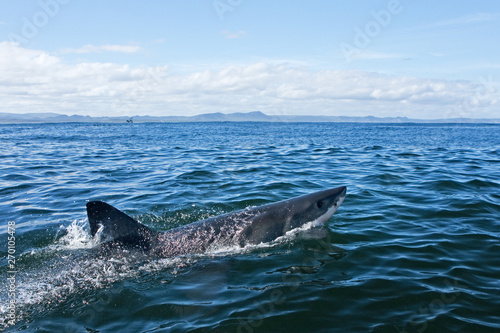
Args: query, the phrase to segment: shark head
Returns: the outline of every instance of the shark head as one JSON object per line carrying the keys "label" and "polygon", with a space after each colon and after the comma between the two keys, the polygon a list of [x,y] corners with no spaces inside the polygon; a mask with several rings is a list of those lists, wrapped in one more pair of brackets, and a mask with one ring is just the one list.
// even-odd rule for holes
{"label": "shark head", "polygon": [[263,206],[258,208],[260,212],[256,214],[252,221],[245,229],[244,235],[247,242],[255,244],[272,241],[292,230],[299,228],[310,223],[315,225],[323,223],[330,219],[338,208],[342,203],[346,194],[346,186],[325,190],[283,201]]}
{"label": "shark head", "polygon": [[330,219],[344,200],[346,193],[346,186],[313,193],[289,200],[289,218],[287,219],[283,229],[284,233],[300,227],[308,223],[321,224]]}

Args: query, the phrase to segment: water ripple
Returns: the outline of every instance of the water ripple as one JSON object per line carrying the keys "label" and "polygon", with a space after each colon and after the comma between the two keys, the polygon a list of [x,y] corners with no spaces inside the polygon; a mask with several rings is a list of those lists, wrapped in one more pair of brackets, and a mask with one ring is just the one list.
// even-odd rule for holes
{"label": "water ripple", "polygon": [[[499,332],[498,310],[500,306],[498,254],[500,250],[500,127],[496,125],[342,124],[201,124],[69,124],[0,126],[0,211],[3,221],[16,222],[19,324],[11,329],[23,331],[57,331],[63,326],[75,331],[264,332],[289,331],[342,332],[354,331],[393,332],[477,331]],[[164,230],[252,205],[259,205],[339,185],[348,185],[348,196],[336,215],[328,222],[325,233],[243,252],[212,253],[197,257],[156,260],[143,256],[117,252],[112,258],[100,255],[92,246],[85,218],[85,203],[90,200],[107,200],[153,228]],[[0,246],[1,266],[6,267],[7,248]],[[8,228],[3,222],[0,236],[6,239]],[[0,277],[6,279],[5,268]]]}

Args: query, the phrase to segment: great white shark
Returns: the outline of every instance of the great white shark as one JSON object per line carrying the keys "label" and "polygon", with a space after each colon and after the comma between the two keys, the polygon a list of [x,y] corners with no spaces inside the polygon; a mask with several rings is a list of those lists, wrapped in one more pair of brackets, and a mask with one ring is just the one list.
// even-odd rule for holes
{"label": "great white shark", "polygon": [[190,254],[202,254],[208,251],[226,247],[254,245],[271,242],[293,230],[309,224],[322,224],[332,217],[345,198],[347,188],[343,186],[313,193],[278,202],[245,209],[209,218],[162,232],[155,231],[108,204],[101,201],[92,201],[87,203],[87,212],[92,238],[98,235],[104,244],[118,244],[126,246],[136,247],[162,257],[171,257]]}

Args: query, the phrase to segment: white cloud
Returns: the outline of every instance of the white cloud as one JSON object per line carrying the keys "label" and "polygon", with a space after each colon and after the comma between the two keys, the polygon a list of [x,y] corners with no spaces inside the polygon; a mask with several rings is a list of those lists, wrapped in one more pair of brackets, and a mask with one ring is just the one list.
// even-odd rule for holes
{"label": "white cloud", "polygon": [[241,30],[236,32],[232,32],[227,30],[223,30],[225,31],[222,31],[222,35],[227,38],[230,39],[237,39],[242,38],[246,36],[246,32]]}
{"label": "white cloud", "polygon": [[363,50],[360,49],[359,52],[354,53],[351,59],[370,60],[392,59],[402,59],[407,58],[409,57],[401,54],[392,53],[374,52]]}
{"label": "white cloud", "polygon": [[461,26],[473,24],[490,22],[498,20],[500,17],[500,13],[476,13],[467,15],[446,20],[443,20],[428,24],[423,26],[419,28],[432,29],[430,28],[444,27]]}
{"label": "white cloud", "polygon": [[404,116],[417,118],[470,117],[498,117],[498,105],[499,93],[494,82],[488,82],[488,87],[483,83],[464,82],[385,75],[370,72],[347,70],[311,70],[286,64],[272,64],[264,62],[237,66],[229,65],[219,71],[209,70],[180,74],[170,71],[167,66],[139,67],[109,63],[89,63],[67,64],[60,58],[42,51],[23,48],[16,43],[0,42],[0,112],[54,112],[70,114],[99,115],[187,115],[208,112],[227,112],[260,110],[269,114],[302,114]]}
{"label": "white cloud", "polygon": [[429,52],[429,55],[433,57],[442,57],[446,56],[446,54],[438,52]]}
{"label": "white cloud", "polygon": [[127,53],[134,53],[139,51],[142,49],[138,46],[128,45],[104,45],[98,46],[87,44],[80,48],[76,49],[69,48],[61,50],[61,53],[75,53],[79,54],[88,53],[114,52]]}
{"label": "white cloud", "polygon": [[500,13],[474,13],[476,14],[465,15],[465,16],[443,21],[437,22],[432,26],[445,26],[460,25],[464,25],[484,22],[488,22],[496,20],[500,17]]}

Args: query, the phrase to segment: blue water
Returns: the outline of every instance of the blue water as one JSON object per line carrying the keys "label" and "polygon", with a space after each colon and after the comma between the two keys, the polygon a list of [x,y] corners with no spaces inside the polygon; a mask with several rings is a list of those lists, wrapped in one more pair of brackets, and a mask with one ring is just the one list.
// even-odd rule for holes
{"label": "blue water", "polygon": [[[500,332],[500,125],[431,124],[185,123],[181,124],[70,124],[0,125],[0,272],[1,288],[0,321],[6,331],[45,332]],[[306,231],[296,237],[251,248],[175,258],[159,259],[124,251],[109,257],[99,252],[89,233],[84,205],[90,200],[104,200],[159,231],[238,209],[267,203],[342,185],[349,187],[345,201],[321,232]],[[15,242],[10,248],[16,260],[8,262],[9,224],[15,227]],[[15,287],[9,283],[14,275]]]}

